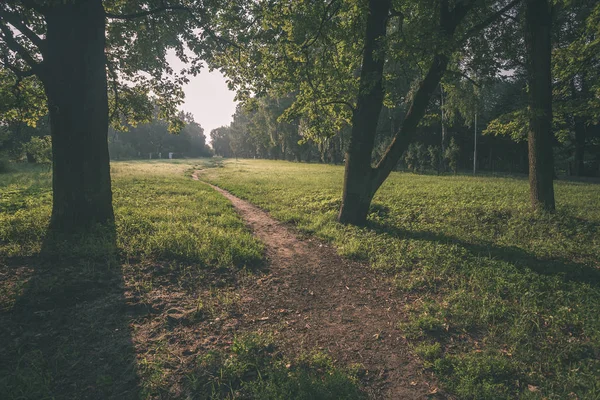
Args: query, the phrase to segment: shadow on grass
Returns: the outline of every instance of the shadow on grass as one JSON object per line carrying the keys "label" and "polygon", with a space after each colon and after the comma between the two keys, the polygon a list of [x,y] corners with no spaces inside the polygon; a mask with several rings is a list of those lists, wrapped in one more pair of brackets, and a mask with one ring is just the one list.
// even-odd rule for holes
{"label": "shadow on grass", "polygon": [[44,241],[41,253],[37,256],[5,259],[1,267],[5,276],[20,270],[21,288],[13,292],[14,298],[9,307],[0,308],[0,398],[7,399],[130,399],[139,398],[134,348],[129,323],[130,318],[124,294],[124,283],[116,248],[114,228],[97,235],[67,240],[49,236]]}
{"label": "shadow on grass", "polygon": [[401,229],[392,225],[373,221],[369,221],[368,227],[372,229],[379,234],[386,234],[398,238],[430,241],[445,244],[458,244],[475,256],[484,257],[489,257],[509,263],[520,269],[528,268],[541,275],[554,276],[560,276],[566,281],[585,283],[595,286],[600,286],[600,270],[584,264],[562,259],[543,259],[515,246],[500,246],[490,242],[482,243],[473,243],[453,236],[425,231],[412,231]]}

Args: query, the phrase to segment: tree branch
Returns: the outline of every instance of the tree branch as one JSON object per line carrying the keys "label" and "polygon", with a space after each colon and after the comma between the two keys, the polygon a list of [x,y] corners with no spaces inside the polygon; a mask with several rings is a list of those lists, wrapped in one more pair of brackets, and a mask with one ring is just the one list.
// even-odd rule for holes
{"label": "tree branch", "polygon": [[446,71],[446,72],[462,78],[464,78],[466,79],[474,85],[479,88],[481,87],[481,84],[477,82],[464,73],[459,71],[449,70]]}
{"label": "tree branch", "polygon": [[40,4],[41,2],[34,0],[20,0],[16,1],[12,0],[5,0],[6,3],[11,5],[13,6],[22,5],[31,9],[39,13],[43,13],[48,10],[48,6],[43,6],[45,5]]}
{"label": "tree branch", "polygon": [[45,53],[45,42],[23,22],[21,18],[17,15],[0,9],[0,18],[5,20],[20,32],[32,42],[36,46],[37,46],[41,53]]}
{"label": "tree branch", "polygon": [[131,20],[148,16],[160,13],[166,11],[173,11],[177,10],[182,11],[190,11],[188,7],[177,5],[171,6],[166,5],[149,10],[126,14],[122,14],[108,13],[105,14],[107,18],[123,20]]}
{"label": "tree branch", "polygon": [[217,35],[213,30],[209,28],[195,15],[193,10],[189,7],[181,5],[166,5],[149,10],[126,14],[104,13],[107,18],[122,20],[131,20],[157,14],[167,11],[183,11],[188,13],[194,22],[200,27],[205,30],[212,39],[218,42],[223,42],[241,50],[243,48],[235,43],[221,37]]}
{"label": "tree branch", "polygon": [[301,47],[303,50],[313,45],[317,41],[321,34],[323,28],[327,22],[331,20],[335,14],[339,9],[335,11],[335,12],[328,16],[328,12],[331,8],[338,0],[332,0],[325,8],[324,13],[317,31],[314,37],[304,43]]}
{"label": "tree branch", "polygon": [[464,36],[459,39],[456,43],[462,43],[499,19],[504,16],[506,12],[514,7],[523,0],[513,0],[505,6],[494,13],[484,20],[467,31]]}
{"label": "tree branch", "polygon": [[320,104],[323,106],[335,104],[345,105],[346,106],[353,112],[355,111],[355,107],[350,103],[346,101],[340,100],[333,100],[335,101],[330,101]]}
{"label": "tree branch", "polygon": [[3,66],[11,71],[19,78],[23,78],[27,77],[32,76],[36,73],[31,69],[27,70],[23,70],[12,64],[8,58],[4,53],[2,56],[2,60],[0,61]]}
{"label": "tree branch", "polygon": [[27,49],[17,42],[10,29],[4,24],[3,25],[0,20],[0,31],[3,33],[0,36],[5,42],[9,49],[13,51],[19,55],[30,67],[36,74],[40,64],[36,62]]}

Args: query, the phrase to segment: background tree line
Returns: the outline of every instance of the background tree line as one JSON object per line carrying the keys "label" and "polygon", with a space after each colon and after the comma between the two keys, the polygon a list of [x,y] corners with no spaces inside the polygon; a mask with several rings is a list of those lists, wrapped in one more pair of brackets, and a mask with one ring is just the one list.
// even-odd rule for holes
{"label": "background tree line", "polygon": [[108,136],[110,158],[117,160],[121,159],[150,158],[168,158],[168,153],[173,153],[173,158],[190,157],[208,157],[213,155],[212,149],[207,145],[204,130],[199,123],[195,122],[192,114],[180,112],[179,117],[185,124],[178,133],[169,132],[169,122],[163,119],[155,118],[148,122],[134,126],[129,126],[126,131],[110,128]]}
{"label": "background tree line", "polygon": [[[513,76],[496,79],[482,87],[466,78],[449,79],[439,88],[417,133],[418,140],[413,142],[404,153],[397,168],[416,172],[471,171],[473,167],[476,134],[477,138],[476,170],[500,173],[528,173],[526,102],[526,84],[524,76],[515,71]],[[279,97],[269,95],[254,99],[246,106],[238,105],[230,125],[214,129],[210,135],[215,154],[225,157],[275,159],[304,162],[342,163],[349,140],[349,126],[345,126],[331,136],[314,138],[303,132],[304,119],[290,122],[283,120],[285,110],[293,100],[294,95]],[[583,176],[600,176],[600,125],[589,107],[587,114],[583,108],[576,115],[569,111],[573,101],[560,90],[554,90],[555,107],[554,128],[556,139],[554,148],[556,171],[558,175]],[[396,125],[405,109],[386,109],[380,116],[373,158],[381,156],[389,144]],[[442,131],[445,131],[444,148],[442,153]],[[477,111],[477,127],[475,127],[475,111]],[[442,114],[445,125],[442,129]],[[445,101],[442,109],[442,95]]]}

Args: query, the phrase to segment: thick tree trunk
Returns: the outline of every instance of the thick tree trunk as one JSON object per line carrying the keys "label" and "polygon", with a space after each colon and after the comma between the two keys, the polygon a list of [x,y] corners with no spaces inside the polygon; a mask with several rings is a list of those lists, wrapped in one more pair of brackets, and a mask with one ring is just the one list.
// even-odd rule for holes
{"label": "thick tree trunk", "polygon": [[391,4],[391,0],[370,0],[366,29],[364,48],[357,106],[354,111],[351,137],[345,161],[344,191],[338,219],[340,223],[360,225],[365,223],[371,201],[375,192],[372,185],[372,175],[371,158],[377,125],[382,106],[384,93],[382,85],[385,51],[382,42],[385,37]]}
{"label": "thick tree trunk", "polygon": [[551,211],[555,210],[555,203],[553,181],[554,177],[552,117],[551,57],[551,21],[550,6],[547,0],[527,0],[525,15],[525,39],[528,57],[527,68],[529,91],[529,135],[528,133],[530,197],[533,208]]}
{"label": "thick tree trunk", "polygon": [[53,206],[50,228],[57,231],[70,232],[88,229],[96,224],[111,224],[114,219],[113,211],[107,135],[108,129],[108,109],[105,46],[105,15],[101,0],[77,0],[56,3],[47,14],[47,56],[44,61],[44,72],[43,81],[48,101],[51,126],[53,161]]}

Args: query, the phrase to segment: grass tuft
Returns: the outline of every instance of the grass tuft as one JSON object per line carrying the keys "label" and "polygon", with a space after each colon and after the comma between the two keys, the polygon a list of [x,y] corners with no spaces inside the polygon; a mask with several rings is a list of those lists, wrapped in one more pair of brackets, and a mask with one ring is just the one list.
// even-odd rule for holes
{"label": "grass tuft", "polygon": [[247,334],[236,338],[231,347],[231,353],[221,352],[211,352],[198,358],[196,370],[188,378],[190,397],[201,399],[225,399],[242,398],[268,400],[285,399],[310,400],[345,399],[361,399],[365,397],[359,390],[356,377],[352,372],[335,368],[331,359],[322,353],[305,354],[293,360],[284,357],[267,335]]}

